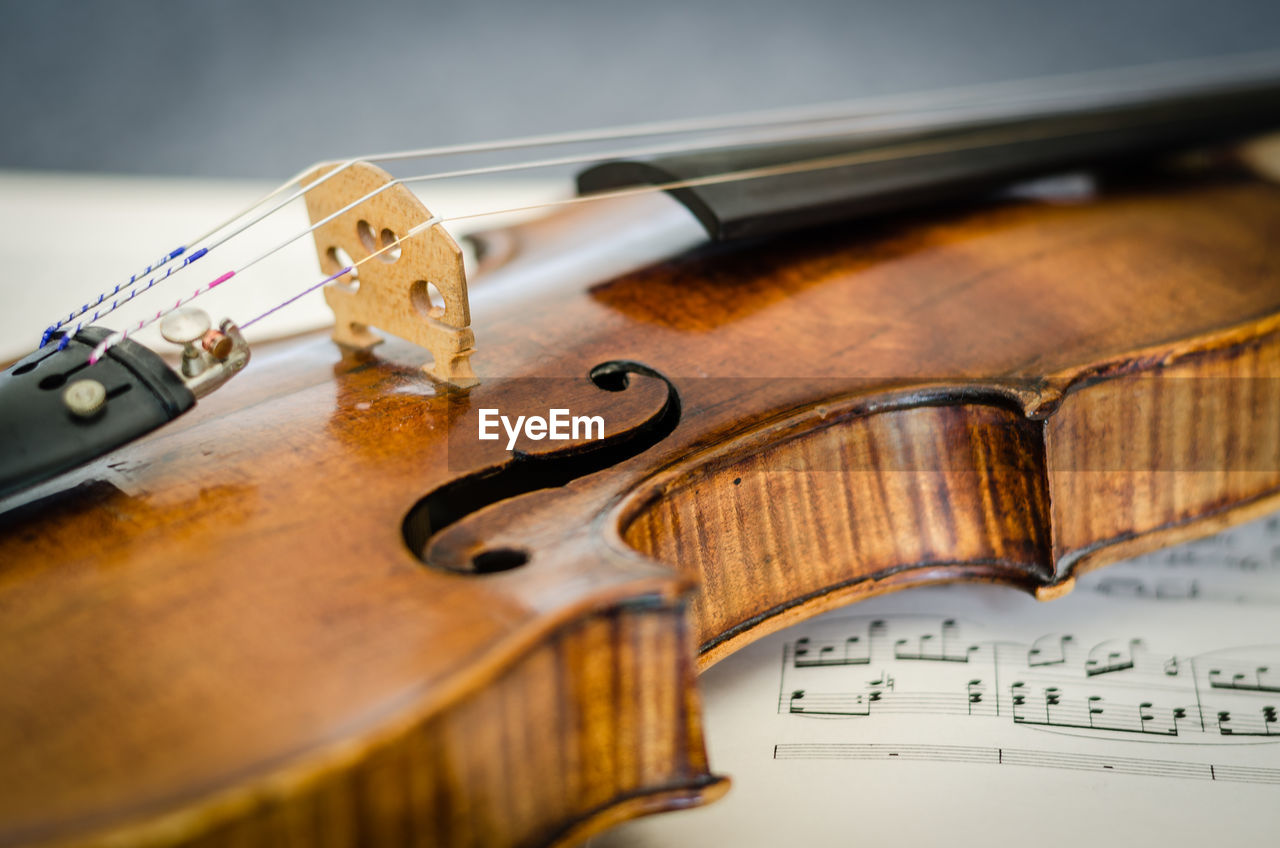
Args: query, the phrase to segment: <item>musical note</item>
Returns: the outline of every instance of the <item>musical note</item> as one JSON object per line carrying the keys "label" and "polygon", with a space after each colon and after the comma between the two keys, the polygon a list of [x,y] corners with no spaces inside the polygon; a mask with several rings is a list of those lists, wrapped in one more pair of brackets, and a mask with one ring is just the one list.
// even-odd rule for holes
{"label": "musical note", "polygon": [[[1138,712],[1140,724],[1142,732],[1147,732],[1147,723],[1155,719],[1153,711],[1153,702],[1146,701],[1139,704]],[[1176,734],[1176,717],[1172,733]]]}
{"label": "musical note", "polygon": [[974,713],[975,706],[982,704],[985,691],[985,687],[982,680],[978,679],[974,679],[969,682],[967,686],[967,693],[970,716]]}
{"label": "musical note", "polygon": [[806,691],[798,689],[791,694],[788,703],[788,713],[816,716],[870,716],[872,704],[880,699],[881,693],[822,695],[806,699]]}
{"label": "musical note", "polygon": [[869,687],[884,687],[891,691],[894,687],[894,679],[883,671],[880,677],[867,683]]}
{"label": "musical note", "polygon": [[1218,710],[1216,726],[1220,735],[1235,737],[1268,737],[1280,734],[1280,728],[1276,728],[1277,718],[1277,707],[1270,705],[1265,705],[1256,712],[1242,713],[1231,710]]}
{"label": "musical note", "polygon": [[[813,667],[843,665],[870,664],[870,647],[862,643],[861,636],[852,636],[844,641],[842,652],[837,644],[825,643],[811,646],[809,638],[802,638],[796,642],[794,653],[794,663],[796,667]],[[815,654],[813,648],[817,649]]]}
{"label": "musical note", "polygon": [[1253,676],[1252,680],[1248,679],[1248,674],[1241,672],[1232,673],[1230,680],[1223,680],[1224,672],[1218,668],[1211,669],[1208,674],[1209,685],[1213,688],[1232,689],[1245,691],[1272,692],[1280,693],[1280,684],[1263,683],[1263,675],[1269,673],[1269,666],[1258,666],[1252,672]]}
{"label": "musical note", "polygon": [[1140,639],[1133,639],[1123,646],[1116,646],[1114,641],[1102,643],[1091,649],[1085,664],[1086,675],[1094,676],[1132,669],[1135,663],[1134,651],[1143,644]]}
{"label": "musical note", "polygon": [[884,621],[871,621],[865,635],[852,635],[840,642],[820,642],[814,643],[808,638],[801,638],[796,641],[793,652],[793,661],[796,668],[870,664],[872,645],[876,637],[883,634],[886,626]]}
{"label": "musical note", "polygon": [[[1135,811],[1196,822],[1163,842],[1200,846],[1223,820],[1254,823],[1248,844],[1271,844],[1274,817],[1256,793],[1232,792],[1247,783],[1263,789],[1280,786],[1280,623],[1268,604],[1280,603],[1280,515],[1209,542],[1080,575],[1074,594],[1046,605],[981,587],[927,589],[874,599],[784,632],[732,669],[731,680],[749,680],[738,721],[755,726],[774,758],[763,758],[760,743],[716,752],[723,767],[738,775],[779,765],[773,759],[850,760],[811,770],[793,767],[762,780],[771,798],[791,791],[785,803],[815,821],[830,809],[826,802],[805,808],[805,798],[828,798],[829,784],[892,786],[894,762],[917,760],[911,779],[919,797],[947,790],[949,805],[985,805],[992,783],[1008,784],[1009,774],[986,781],[981,771],[1013,765],[1038,769],[1036,798],[1019,797],[1019,814],[1048,818],[1060,812],[1062,794],[1078,790],[1082,776],[1112,796],[1109,812],[1062,837],[1070,823],[1055,822],[1055,844],[1091,844],[1106,832],[1108,814],[1127,828]],[[1172,811],[1159,809],[1172,779],[1204,781],[1203,804],[1186,792]],[[852,811],[824,833],[837,845],[863,811]],[[777,697],[777,710],[759,710],[758,696]],[[916,841],[941,842],[953,835],[938,829],[933,838]],[[761,667],[758,658],[767,656],[782,664]],[[761,815],[751,833],[764,832]],[[765,804],[763,789],[752,806]]]}
{"label": "musical note", "polygon": [[952,619],[943,620],[938,634],[930,632],[921,634],[915,641],[916,646],[914,650],[909,646],[912,640],[906,639],[898,639],[894,645],[894,658],[900,660],[908,660],[968,663],[972,653],[979,649],[977,645],[960,646],[956,644],[959,630],[957,622]]}
{"label": "musical note", "polygon": [[1067,645],[1073,641],[1073,636],[1050,634],[1037,639],[1028,652],[1028,666],[1045,666],[1065,663]]}
{"label": "musical note", "polygon": [[[1071,659],[1075,636],[1061,633],[1042,634],[1020,651],[1007,652],[1000,662],[995,645],[963,639],[957,618],[877,620],[857,634],[824,641],[807,635],[794,641],[784,681],[795,679],[784,709],[789,715],[863,717],[881,714],[922,713],[1006,718],[1018,726],[1064,728],[1107,734],[1139,734],[1175,738],[1211,733],[1219,737],[1280,737],[1273,701],[1260,701],[1278,693],[1280,681],[1271,671],[1280,664],[1263,661],[1246,663],[1220,656],[1197,667],[1194,658],[1152,655],[1140,638],[1096,642],[1082,661]],[[855,680],[835,675],[838,667],[859,667],[885,661],[877,675]],[[937,669],[923,674],[909,669],[930,662]],[[883,646],[876,655],[870,635]],[[1013,708],[1001,710],[1001,700]]]}
{"label": "musical note", "polygon": [[1013,700],[1014,708],[1013,721],[1018,724],[1127,733],[1157,734],[1164,736],[1179,736],[1178,717],[1185,718],[1185,708],[1160,709],[1159,715],[1153,701],[1143,701],[1132,704],[1108,704],[1104,696],[1097,693],[1070,698],[1059,686],[1044,687],[1034,703],[1030,702],[1024,682],[1019,682]]}

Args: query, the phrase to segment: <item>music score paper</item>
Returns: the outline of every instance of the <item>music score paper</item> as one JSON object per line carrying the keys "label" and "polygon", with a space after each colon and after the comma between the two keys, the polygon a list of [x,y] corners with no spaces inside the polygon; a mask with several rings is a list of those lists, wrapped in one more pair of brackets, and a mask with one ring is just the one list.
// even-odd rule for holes
{"label": "music score paper", "polygon": [[765,638],[712,668],[702,679],[712,768],[735,779],[728,797],[705,808],[635,821],[591,842],[597,848],[718,844],[752,846],[1035,844],[1039,846],[1277,844],[1280,834],[1280,514],[1213,537],[1082,575],[1072,595],[1046,604],[1007,588],[962,585],[913,590],[865,601]]}

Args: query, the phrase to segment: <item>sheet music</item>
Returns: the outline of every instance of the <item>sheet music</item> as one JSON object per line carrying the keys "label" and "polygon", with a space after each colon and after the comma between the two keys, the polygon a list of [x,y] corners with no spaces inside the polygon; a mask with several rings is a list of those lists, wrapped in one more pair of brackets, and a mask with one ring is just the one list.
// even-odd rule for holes
{"label": "sheet music", "polygon": [[1071,596],[1046,604],[1001,587],[964,585],[912,590],[866,601],[768,637],[711,669],[702,681],[712,768],[735,779],[728,797],[706,808],[640,820],[593,841],[592,846],[937,844],[1136,845],[1276,844],[1280,830],[1280,514],[1211,538],[1121,563],[1082,577]]}

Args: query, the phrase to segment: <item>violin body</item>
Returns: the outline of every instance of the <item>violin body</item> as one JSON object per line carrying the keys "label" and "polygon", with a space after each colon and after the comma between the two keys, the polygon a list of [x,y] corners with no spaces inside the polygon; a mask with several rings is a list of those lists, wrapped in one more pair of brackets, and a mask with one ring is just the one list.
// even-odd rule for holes
{"label": "violin body", "polygon": [[[4,505],[0,530],[0,844],[529,845],[576,842],[627,817],[700,803],[725,791],[702,746],[696,671],[764,633],[858,598],[914,585],[961,580],[1000,582],[1052,598],[1085,569],[1251,518],[1280,504],[1280,187],[1232,170],[1120,186],[1075,203],[1007,202],[857,223],[690,255],[576,292],[522,292],[474,314],[476,387],[448,392],[422,372],[422,350],[394,339],[364,354],[338,348],[323,332],[257,346],[251,373],[167,428]],[[482,410],[542,416],[557,408],[604,420],[604,438],[479,440]]]}

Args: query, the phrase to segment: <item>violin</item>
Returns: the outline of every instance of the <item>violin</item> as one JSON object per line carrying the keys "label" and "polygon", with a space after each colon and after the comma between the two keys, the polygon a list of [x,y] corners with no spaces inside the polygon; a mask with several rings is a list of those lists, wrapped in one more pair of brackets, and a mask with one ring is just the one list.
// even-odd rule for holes
{"label": "violin", "polygon": [[[529,220],[473,236],[476,265],[406,180],[381,167],[425,154],[348,160],[311,167],[227,227],[175,251],[67,315],[0,378],[0,845],[571,845],[628,818],[712,801],[729,788],[705,755],[696,674],[761,635],[834,607],[888,591],[949,581],[1002,582],[1048,600],[1069,591],[1077,574],[1146,550],[1215,532],[1280,506],[1280,188],[1239,145],[1280,123],[1280,75],[1252,60],[1184,75],[1143,70],[1057,85],[967,92],[905,110],[840,107],[539,139],[537,145],[594,143],[592,158],[542,157],[577,168],[577,192]],[[210,274],[222,240],[287,202],[305,202],[321,274],[298,268],[299,293],[320,290],[335,314],[333,330],[251,343],[250,322],[213,322],[190,301],[244,273]],[[157,323],[177,347],[166,358],[94,317],[139,292],[159,305],[138,324]]]}

